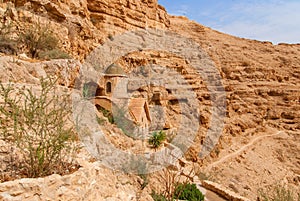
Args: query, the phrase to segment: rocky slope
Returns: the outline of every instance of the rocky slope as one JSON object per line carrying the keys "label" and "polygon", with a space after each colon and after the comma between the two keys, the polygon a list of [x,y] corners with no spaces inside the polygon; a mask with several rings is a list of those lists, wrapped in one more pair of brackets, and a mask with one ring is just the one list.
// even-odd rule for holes
{"label": "rocky slope", "polygon": [[[300,127],[300,86],[299,77],[300,61],[298,56],[300,52],[300,44],[290,45],[284,44],[274,45],[268,42],[262,42],[238,38],[215,31],[180,17],[171,17],[170,29],[175,32],[197,41],[214,62],[221,74],[227,97],[227,116],[223,133],[218,144],[210,155],[203,160],[199,159],[197,156],[202,147],[200,146],[208,129],[211,117],[208,109],[211,103],[208,93],[202,78],[183,60],[171,54],[145,53],[137,53],[126,56],[120,63],[130,70],[134,66],[145,66],[151,63],[169,67],[173,69],[184,68],[182,74],[196,93],[199,101],[201,116],[201,127],[193,145],[186,155],[187,159],[198,162],[202,167],[202,171],[213,176],[218,182],[238,193],[254,200],[259,189],[280,183],[290,185],[299,190],[299,154],[300,149],[299,145],[300,137],[299,133]],[[217,165],[212,169],[205,168],[212,162],[236,151],[261,136],[275,134],[279,131],[283,131],[282,136],[266,137],[261,138],[239,154]],[[178,124],[178,111],[170,104],[171,111],[168,115],[173,126]]]}
{"label": "rocky slope", "polygon": [[[269,42],[263,42],[244,39],[228,35],[215,31],[182,17],[171,17],[171,30],[192,38],[200,44],[203,49],[207,52],[215,63],[222,75],[227,95],[227,117],[224,131],[218,146],[215,151],[222,157],[237,150],[248,143],[257,136],[265,134],[276,134],[278,130],[283,131],[285,135],[274,137],[265,137],[235,157],[217,165],[210,173],[217,176],[219,182],[248,197],[254,199],[258,189],[279,182],[289,183],[299,187],[299,147],[300,137],[299,133],[300,127],[300,101],[299,80],[300,60],[298,56],[300,52],[300,44],[291,45],[285,44],[274,45]],[[209,164],[212,160],[207,160],[204,164]]]}
{"label": "rocky slope", "polygon": [[[12,35],[17,35],[31,24],[39,22],[46,25],[53,29],[60,42],[61,47],[78,60],[83,61],[92,50],[126,30],[135,30],[141,28],[156,28],[172,31],[197,42],[200,46],[210,57],[222,76],[222,81],[226,91],[227,108],[224,131],[219,142],[211,154],[203,160],[197,157],[210,122],[210,114],[209,109],[211,101],[203,80],[184,59],[172,54],[153,51],[134,52],[119,59],[118,63],[128,72],[136,67],[153,63],[179,70],[195,92],[199,102],[201,112],[200,125],[204,128],[199,131],[194,144],[186,155],[187,159],[197,162],[203,171],[210,174],[221,184],[251,199],[255,199],[258,189],[281,182],[292,185],[299,190],[300,182],[300,131],[300,45],[279,44],[275,45],[269,42],[262,42],[239,38],[218,32],[182,17],[169,16],[163,7],[159,6],[156,0],[115,0],[111,1],[99,0],[70,0],[58,1],[36,0],[3,1],[0,5],[1,24],[12,24]],[[72,60],[42,61],[12,57],[1,56],[0,77],[2,82],[10,80],[16,82],[37,83],[37,78],[46,74],[64,75],[60,83],[65,86],[72,87],[77,73],[81,65],[80,61]],[[283,135],[271,137],[263,137],[256,141],[241,152],[227,159],[211,168],[209,165],[237,151],[260,136],[275,134],[279,131],[283,131]],[[169,105],[168,115],[172,125],[177,125],[177,115],[181,112],[173,105]]]}

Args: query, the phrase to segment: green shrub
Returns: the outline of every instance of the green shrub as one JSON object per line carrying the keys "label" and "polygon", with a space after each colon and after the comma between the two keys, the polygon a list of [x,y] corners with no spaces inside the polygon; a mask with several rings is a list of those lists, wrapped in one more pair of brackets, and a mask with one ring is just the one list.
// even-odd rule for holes
{"label": "green shrub", "polygon": [[204,196],[199,190],[196,186],[195,184],[191,184],[187,183],[188,184],[179,184],[177,185],[174,193],[174,197],[177,199],[192,201],[202,201],[204,200]]}
{"label": "green shrub", "polygon": [[195,184],[190,184],[191,180],[191,178],[194,178],[195,174],[195,164],[193,164],[193,167],[189,173],[184,172],[184,168],[183,167],[179,170],[175,171],[173,168],[169,167],[163,169],[163,170],[160,174],[160,178],[162,179],[162,183],[163,187],[161,188],[160,189],[160,193],[153,191],[151,195],[154,200],[172,201],[179,200],[198,201],[202,201],[204,200],[204,196],[197,188]]}
{"label": "green shrub", "polygon": [[159,132],[155,132],[151,134],[153,135],[149,138],[148,142],[152,147],[156,149],[157,148],[160,146],[161,146],[162,142],[166,139],[166,135],[165,132],[161,131]]}
{"label": "green shrub", "polygon": [[69,102],[69,95],[58,94],[56,90],[56,79],[47,78],[40,81],[40,92],[35,92],[30,88],[16,88],[11,84],[7,86],[0,84],[0,99],[4,100],[0,105],[0,137],[12,146],[16,147],[20,153],[19,173],[27,177],[40,177],[55,173],[63,174],[73,166],[71,159],[71,155],[78,147],[72,142],[76,137],[73,127],[70,123],[68,118],[71,113],[71,105]]}
{"label": "green shrub", "polygon": [[46,26],[42,26],[38,23],[36,23],[25,30],[25,32],[21,34],[19,39],[21,43],[22,43],[27,47],[30,54],[32,58],[36,58],[42,53],[40,52],[45,52],[59,48],[58,47],[58,40],[52,31]]}
{"label": "green shrub", "polygon": [[166,196],[163,194],[159,194],[154,191],[152,191],[151,195],[154,201],[169,201],[178,200],[197,201],[204,201],[204,196],[197,188],[195,184],[191,184],[187,183],[183,184],[184,183],[179,183],[181,184],[177,184],[175,189],[172,195]]}
{"label": "green shrub", "polygon": [[14,39],[11,37],[11,33],[13,33],[11,25],[3,25],[0,29],[0,52],[7,54],[17,54],[20,47],[27,48],[28,51],[31,58],[50,59],[68,59],[72,58],[65,52],[59,49],[59,41],[50,28],[46,25],[41,26],[38,22],[25,29],[18,37]]}

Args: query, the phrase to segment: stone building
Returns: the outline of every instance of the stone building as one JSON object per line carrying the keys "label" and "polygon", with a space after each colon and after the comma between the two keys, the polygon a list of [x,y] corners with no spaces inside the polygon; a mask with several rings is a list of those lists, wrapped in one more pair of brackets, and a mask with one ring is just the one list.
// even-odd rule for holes
{"label": "stone building", "polygon": [[127,88],[128,78],[125,73],[123,69],[119,66],[115,64],[110,64],[112,65],[108,66],[103,75],[102,79],[98,83],[101,89],[102,89],[101,92],[100,96],[104,96],[117,99],[122,98],[128,98]]}
{"label": "stone building", "polygon": [[125,108],[126,114],[124,118],[128,119],[135,124],[136,129],[134,132],[136,136],[147,136],[149,131],[149,125],[151,121],[150,112],[148,103],[147,99],[143,98],[133,98],[129,96],[127,89],[128,82],[128,78],[126,74],[122,68],[116,64],[112,64],[108,66],[103,75],[99,81],[94,100],[94,104],[112,112],[114,106],[119,110]]}

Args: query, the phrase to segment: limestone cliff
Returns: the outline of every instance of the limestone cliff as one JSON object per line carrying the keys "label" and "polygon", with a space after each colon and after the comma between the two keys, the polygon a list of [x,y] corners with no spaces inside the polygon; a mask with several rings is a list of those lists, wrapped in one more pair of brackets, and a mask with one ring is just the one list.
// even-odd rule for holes
{"label": "limestone cliff", "polygon": [[[300,187],[299,157],[300,149],[299,145],[300,117],[300,44],[284,44],[274,45],[269,42],[263,42],[234,37],[211,29],[182,17],[169,16],[156,0],[60,0],[51,1],[45,0],[17,0],[0,2],[0,9],[1,23],[12,23],[16,35],[30,24],[38,21],[44,24],[48,24],[55,32],[60,41],[61,46],[76,59],[83,61],[89,53],[101,44],[119,34],[129,30],[149,28],[157,28],[172,31],[196,41],[209,56],[221,74],[226,93],[227,107],[224,131],[218,144],[210,155],[202,161],[197,155],[210,123],[210,113],[208,109],[211,103],[210,97],[202,79],[183,58],[171,54],[152,51],[131,53],[121,58],[117,61],[128,72],[136,67],[153,63],[179,69],[197,95],[201,111],[200,124],[203,129],[199,131],[194,144],[186,155],[187,159],[194,161],[201,165],[203,172],[211,164],[233,153],[232,157],[222,163],[218,163],[209,173],[213,175],[218,182],[229,188],[254,200],[258,188],[274,184],[278,181]],[[74,84],[75,74],[79,71],[80,62],[72,60],[48,61],[19,61],[11,57],[1,56],[0,76],[1,82],[10,80],[18,82],[36,83],[37,77],[46,74],[61,74],[64,78],[60,84],[70,87]],[[170,123],[176,124],[178,112],[175,106],[169,106]],[[279,131],[283,131],[286,135],[271,137]]]}
{"label": "limestone cliff", "polygon": [[114,0],[110,1],[96,0],[68,0],[64,1],[34,0],[24,0],[18,1],[1,1],[5,3],[0,3],[1,24],[12,24],[18,32],[22,31],[29,23],[40,23],[51,27],[59,39],[61,44],[74,58],[82,60],[87,54],[109,37],[118,34],[127,30],[131,30],[139,28],[166,28],[170,25],[169,17],[164,8],[158,5],[157,1],[149,0],[138,1],[136,0]]}

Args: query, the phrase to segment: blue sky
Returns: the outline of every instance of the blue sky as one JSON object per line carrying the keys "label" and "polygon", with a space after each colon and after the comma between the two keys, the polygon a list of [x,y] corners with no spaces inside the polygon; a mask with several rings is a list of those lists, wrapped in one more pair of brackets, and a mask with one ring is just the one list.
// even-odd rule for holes
{"label": "blue sky", "polygon": [[180,15],[185,16],[204,25],[225,33],[245,38],[261,40],[262,41],[270,41],[276,44],[281,42],[290,43],[300,43],[300,0],[158,0],[159,4],[163,5],[171,15]]}

